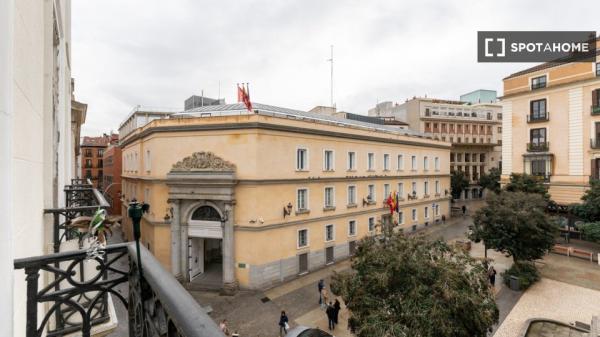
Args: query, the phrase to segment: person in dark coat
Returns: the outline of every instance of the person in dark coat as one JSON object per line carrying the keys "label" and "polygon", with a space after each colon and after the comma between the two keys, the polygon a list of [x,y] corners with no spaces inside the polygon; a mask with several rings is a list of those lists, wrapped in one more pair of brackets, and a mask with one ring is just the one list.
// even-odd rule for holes
{"label": "person in dark coat", "polygon": [[496,271],[493,266],[490,266],[489,270],[488,271],[488,275],[490,283],[492,287],[495,287],[495,277],[497,272]]}
{"label": "person in dark coat", "polygon": [[337,324],[338,324],[338,319],[340,309],[341,311],[341,307],[340,303],[338,299],[336,299],[333,308],[334,306],[334,323]]}
{"label": "person in dark coat", "polygon": [[328,322],[329,330],[334,330],[335,328],[335,310],[332,302],[329,302],[329,305],[327,306],[326,313],[328,318]]}
{"label": "person in dark coat", "polygon": [[281,314],[279,322],[280,330],[280,336],[284,336],[284,334],[287,334],[287,329],[289,325],[289,323],[288,325],[289,320],[285,312],[286,311],[281,311]]}
{"label": "person in dark coat", "polygon": [[463,205],[462,207],[462,211],[464,217],[466,215],[466,211],[467,209],[466,205]]}
{"label": "person in dark coat", "polygon": [[322,290],[323,290],[325,286],[324,281],[322,278],[321,280],[319,280],[318,284],[319,300],[319,304],[321,305],[323,300],[322,295]]}

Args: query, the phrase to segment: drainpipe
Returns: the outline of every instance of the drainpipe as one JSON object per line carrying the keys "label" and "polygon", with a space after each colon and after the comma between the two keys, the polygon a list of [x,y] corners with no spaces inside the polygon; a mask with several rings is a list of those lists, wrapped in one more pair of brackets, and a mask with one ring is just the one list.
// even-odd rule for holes
{"label": "drainpipe", "polygon": [[[9,276],[0,278],[0,317],[3,317],[4,324],[0,324],[0,336],[14,336],[13,323],[16,318],[14,314],[13,284],[14,274],[12,263],[14,258],[13,242],[13,227],[12,204],[14,200],[12,196],[12,135],[13,113],[13,52],[13,34],[14,24],[13,20],[14,0],[2,0],[0,4],[0,50],[0,187],[0,233],[0,257],[0,275]],[[23,315],[17,323],[25,324]]]}

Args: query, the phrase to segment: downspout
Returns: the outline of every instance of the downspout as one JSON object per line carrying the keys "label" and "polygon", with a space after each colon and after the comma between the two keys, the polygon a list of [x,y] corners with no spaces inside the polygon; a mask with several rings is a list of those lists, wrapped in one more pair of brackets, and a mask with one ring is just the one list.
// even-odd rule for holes
{"label": "downspout", "polygon": [[13,35],[14,27],[13,16],[14,0],[1,0],[0,5],[0,50],[0,232],[3,232],[0,236],[0,275],[6,275],[0,279],[0,317],[5,318],[0,326],[0,336],[13,336],[13,323],[16,318],[14,314],[14,298],[13,292],[14,272],[12,264],[14,259],[13,238],[12,193],[12,136],[13,114],[13,47],[14,39]]}

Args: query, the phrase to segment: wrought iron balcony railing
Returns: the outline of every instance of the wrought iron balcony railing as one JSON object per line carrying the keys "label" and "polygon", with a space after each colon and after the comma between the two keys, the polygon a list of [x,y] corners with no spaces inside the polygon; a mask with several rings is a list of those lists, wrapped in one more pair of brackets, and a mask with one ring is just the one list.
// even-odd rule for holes
{"label": "wrought iron balcony railing", "polygon": [[[79,250],[14,260],[14,269],[24,269],[27,283],[26,330],[26,337],[49,336],[61,336],[72,333],[77,333],[84,337],[90,337],[92,325],[108,321],[108,305],[99,306],[109,294],[117,298],[128,310],[129,337],[166,336],[184,336],[189,337],[212,336],[224,336],[217,326],[193,298],[168,271],[164,269],[151,253],[141,246],[142,272],[138,269],[135,246],[132,242],[107,246],[100,255],[90,258],[85,250]],[[116,288],[125,284],[129,284],[129,295],[127,299]],[[49,278],[49,284],[40,289],[38,279]],[[130,259],[123,269],[120,259]],[[41,311],[45,307],[48,311]]]}
{"label": "wrought iron balcony railing", "polygon": [[537,180],[541,182],[550,182],[551,173],[533,173],[532,176]]}
{"label": "wrought iron balcony railing", "polygon": [[527,151],[530,152],[545,152],[549,150],[549,142],[539,142],[537,143],[527,143]]}
{"label": "wrought iron balcony railing", "polygon": [[596,106],[592,105],[590,109],[591,115],[600,115],[600,105],[598,106]]}
{"label": "wrought iron balcony railing", "polygon": [[533,123],[544,122],[549,121],[549,111],[547,111],[542,115],[538,115],[528,114],[527,117],[527,122],[529,123]]}

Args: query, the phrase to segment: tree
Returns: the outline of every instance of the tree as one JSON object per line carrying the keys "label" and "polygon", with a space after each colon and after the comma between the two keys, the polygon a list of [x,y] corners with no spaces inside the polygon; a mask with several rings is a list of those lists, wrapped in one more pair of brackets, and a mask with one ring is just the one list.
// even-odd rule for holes
{"label": "tree", "polygon": [[465,175],[462,171],[454,171],[451,176],[451,190],[452,198],[455,199],[459,199],[463,191],[469,186],[469,182]]}
{"label": "tree", "polygon": [[487,174],[483,173],[481,175],[478,182],[479,185],[484,188],[497,193],[500,191],[500,178],[501,174],[499,168],[491,168]]}
{"label": "tree", "polygon": [[578,228],[582,233],[584,239],[590,241],[598,243],[600,243],[600,222],[589,222],[591,223],[586,223],[577,226]]}
{"label": "tree", "polygon": [[586,191],[582,198],[583,204],[574,205],[571,209],[573,214],[578,217],[587,222],[595,222],[600,221],[600,180],[592,180],[590,189]]}
{"label": "tree", "polygon": [[359,337],[370,337],[374,336],[395,337],[485,336],[487,332],[498,320],[498,311],[483,264],[462,251],[455,250],[443,241],[427,241],[423,236],[407,237],[400,232],[368,237],[361,240],[352,262],[352,272],[334,274],[331,289],[336,294],[341,295],[351,314],[349,322]]}
{"label": "tree", "polygon": [[522,261],[531,261],[542,258],[553,246],[555,236],[558,232],[558,226],[545,212],[547,203],[546,199],[541,195],[533,193],[513,192],[502,191],[498,194],[493,194],[489,196],[486,206],[477,211],[474,218],[474,223],[470,237],[474,241],[484,241],[487,248],[491,248],[513,257],[515,263]]}
{"label": "tree", "polygon": [[533,193],[541,195],[546,201],[550,201],[550,197],[547,191],[547,189],[539,179],[534,176],[528,174],[524,174],[512,173],[510,176],[510,182],[505,186],[505,190],[511,192],[518,192]]}

